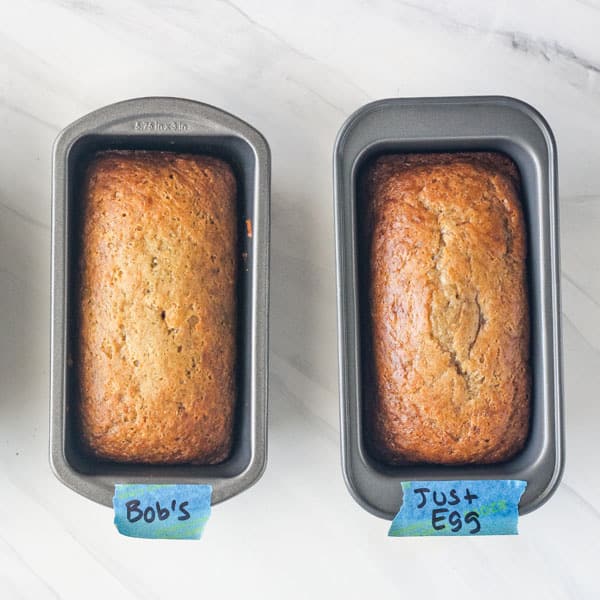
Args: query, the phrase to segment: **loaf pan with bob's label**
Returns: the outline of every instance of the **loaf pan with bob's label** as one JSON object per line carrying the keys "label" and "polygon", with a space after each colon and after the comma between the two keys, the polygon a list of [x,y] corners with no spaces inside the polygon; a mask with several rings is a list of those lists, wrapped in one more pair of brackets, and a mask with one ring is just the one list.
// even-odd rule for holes
{"label": "loaf pan with bob's label", "polygon": [[[110,105],[81,118],[62,131],[55,142],[53,155],[52,238],[52,289],[50,459],[54,472],[63,483],[86,497],[111,506],[115,483],[205,483],[213,486],[212,502],[217,503],[240,493],[259,479],[266,465],[267,447],[269,237],[270,230],[270,154],[268,144],[259,132],[243,121],[215,107],[193,101],[173,98],[141,98]],[[86,165],[96,152],[109,149],[156,150],[214,155],[232,165],[237,180],[240,239],[240,276],[238,301],[239,319],[237,367],[238,387],[233,449],[226,462],[212,466],[123,464],[97,460],[84,452],[80,443],[75,415],[79,394],[76,370],[71,359],[75,356],[77,335],[77,275],[81,230],[81,182]]]}

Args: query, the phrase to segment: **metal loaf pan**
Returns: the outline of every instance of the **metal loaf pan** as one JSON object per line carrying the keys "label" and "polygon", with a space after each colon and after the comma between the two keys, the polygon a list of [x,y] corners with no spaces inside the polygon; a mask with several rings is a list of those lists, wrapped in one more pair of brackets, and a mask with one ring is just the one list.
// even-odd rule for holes
{"label": "metal loaf pan", "polygon": [[[334,151],[334,194],[336,233],[340,405],[341,417],[342,465],[346,483],[354,498],[367,510],[380,517],[392,519],[402,503],[401,481],[411,480],[496,479],[524,479],[529,484],[520,504],[521,514],[531,512],[547,500],[559,483],[564,464],[559,278],[557,173],[556,145],[550,127],[538,112],[523,102],[508,97],[455,97],[381,100],[362,107],[348,119],[339,132]],[[495,151],[507,154],[518,165],[522,182],[522,200],[528,231],[528,269],[531,325],[532,409],[530,433],[525,449],[511,461],[500,464],[462,467],[427,465],[391,466],[380,463],[369,454],[363,435],[363,392],[361,381],[364,348],[361,344],[357,259],[362,250],[357,238],[356,224],[357,180],[364,164],[381,153],[450,152],[454,151]]]}
{"label": "metal loaf pan", "polygon": [[[267,142],[259,132],[241,120],[215,107],[188,100],[169,98],[141,98],[122,102],[102,108],[76,121],[61,132],[55,142],[53,155],[52,241],[51,407],[50,418],[50,461],[55,474],[66,485],[81,494],[102,504],[111,505],[115,483],[207,483],[213,486],[212,503],[220,502],[241,492],[258,480],[266,466],[267,444],[268,336],[269,235],[270,231],[270,152]],[[165,150],[215,155],[229,162],[235,171],[239,189],[238,203],[240,230],[245,232],[244,220],[252,220],[252,238],[242,234],[240,252],[247,253],[246,268],[241,270],[239,290],[238,375],[239,379],[233,449],[229,460],[214,466],[182,465],[169,466],[113,463],[97,461],[81,451],[72,409],[78,401],[78,390],[75,371],[69,365],[77,330],[74,312],[77,299],[76,278],[80,233],[80,185],[82,173],[87,161],[95,152],[105,149]]]}

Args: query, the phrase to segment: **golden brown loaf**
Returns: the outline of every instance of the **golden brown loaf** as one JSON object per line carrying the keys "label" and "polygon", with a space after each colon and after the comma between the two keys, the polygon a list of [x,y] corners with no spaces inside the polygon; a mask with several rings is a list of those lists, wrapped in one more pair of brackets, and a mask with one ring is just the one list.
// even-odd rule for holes
{"label": "golden brown loaf", "polygon": [[371,364],[367,371],[367,434],[372,449],[379,458],[389,463],[422,462],[442,464],[492,463],[509,459],[523,447],[528,431],[530,403],[529,330],[525,259],[526,248],[524,220],[518,198],[519,175],[511,160],[495,153],[449,154],[382,156],[374,162],[366,175],[362,235],[368,250],[361,272],[367,284],[367,337]]}
{"label": "golden brown loaf", "polygon": [[81,398],[79,412],[84,445],[99,458],[125,462],[215,464],[227,458],[231,448],[235,389],[237,233],[235,178],[228,164],[213,158],[164,152],[112,151],[98,154],[88,168],[84,182],[79,323],[80,327],[78,363]]}

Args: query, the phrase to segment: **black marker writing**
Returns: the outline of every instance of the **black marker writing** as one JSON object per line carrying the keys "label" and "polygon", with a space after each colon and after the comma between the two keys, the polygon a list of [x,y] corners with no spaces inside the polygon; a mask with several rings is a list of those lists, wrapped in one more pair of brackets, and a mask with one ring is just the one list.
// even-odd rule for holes
{"label": "black marker writing", "polygon": [[182,514],[178,518],[178,520],[183,521],[189,519],[191,515],[190,514],[186,509],[185,507],[188,506],[189,502],[185,501],[185,502],[181,503],[179,507],[179,509]]}
{"label": "black marker writing", "polygon": [[[470,506],[478,499],[478,495],[465,488],[464,494],[460,494],[456,489],[452,489],[447,493],[425,487],[421,487],[412,490],[418,497],[417,508],[427,510],[428,503],[431,507],[431,525],[434,530],[440,531],[449,527],[453,533],[458,533],[465,526],[470,525],[469,534],[476,534],[481,530],[480,513],[472,509],[463,515],[458,506],[463,502]],[[452,512],[447,506],[456,507]]]}
{"label": "black marker writing", "polygon": [[189,501],[178,502],[177,500],[172,500],[170,504],[170,510],[167,506],[163,506],[158,502],[142,509],[140,500],[134,499],[125,503],[127,513],[126,518],[131,523],[136,523],[142,519],[147,523],[152,523],[157,519],[160,521],[166,521],[178,511],[179,515],[175,518],[180,521],[184,521],[191,518],[190,512],[185,508],[189,506]]}

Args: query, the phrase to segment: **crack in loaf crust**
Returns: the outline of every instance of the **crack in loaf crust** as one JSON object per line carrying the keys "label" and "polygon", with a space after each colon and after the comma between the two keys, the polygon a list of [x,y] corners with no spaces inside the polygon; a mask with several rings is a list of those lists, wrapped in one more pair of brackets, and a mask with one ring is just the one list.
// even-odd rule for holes
{"label": "crack in loaf crust", "polygon": [[80,391],[79,417],[84,445],[97,457],[121,462],[214,464],[226,460],[231,448],[235,391],[237,231],[235,178],[228,164],[213,158],[164,152],[110,151],[97,154],[86,171],[83,193],[82,251],[80,260],[79,337],[78,360]]}
{"label": "crack in loaf crust", "polygon": [[511,160],[497,153],[458,153],[448,154],[381,156],[371,165],[363,181],[366,203],[361,211],[361,240],[369,251],[361,267],[367,285],[368,356],[366,400],[367,440],[374,454],[387,463],[423,462],[442,464],[492,463],[507,460],[521,450],[528,434],[530,405],[529,328],[525,265],[526,246],[524,220],[518,198],[519,175]]}

